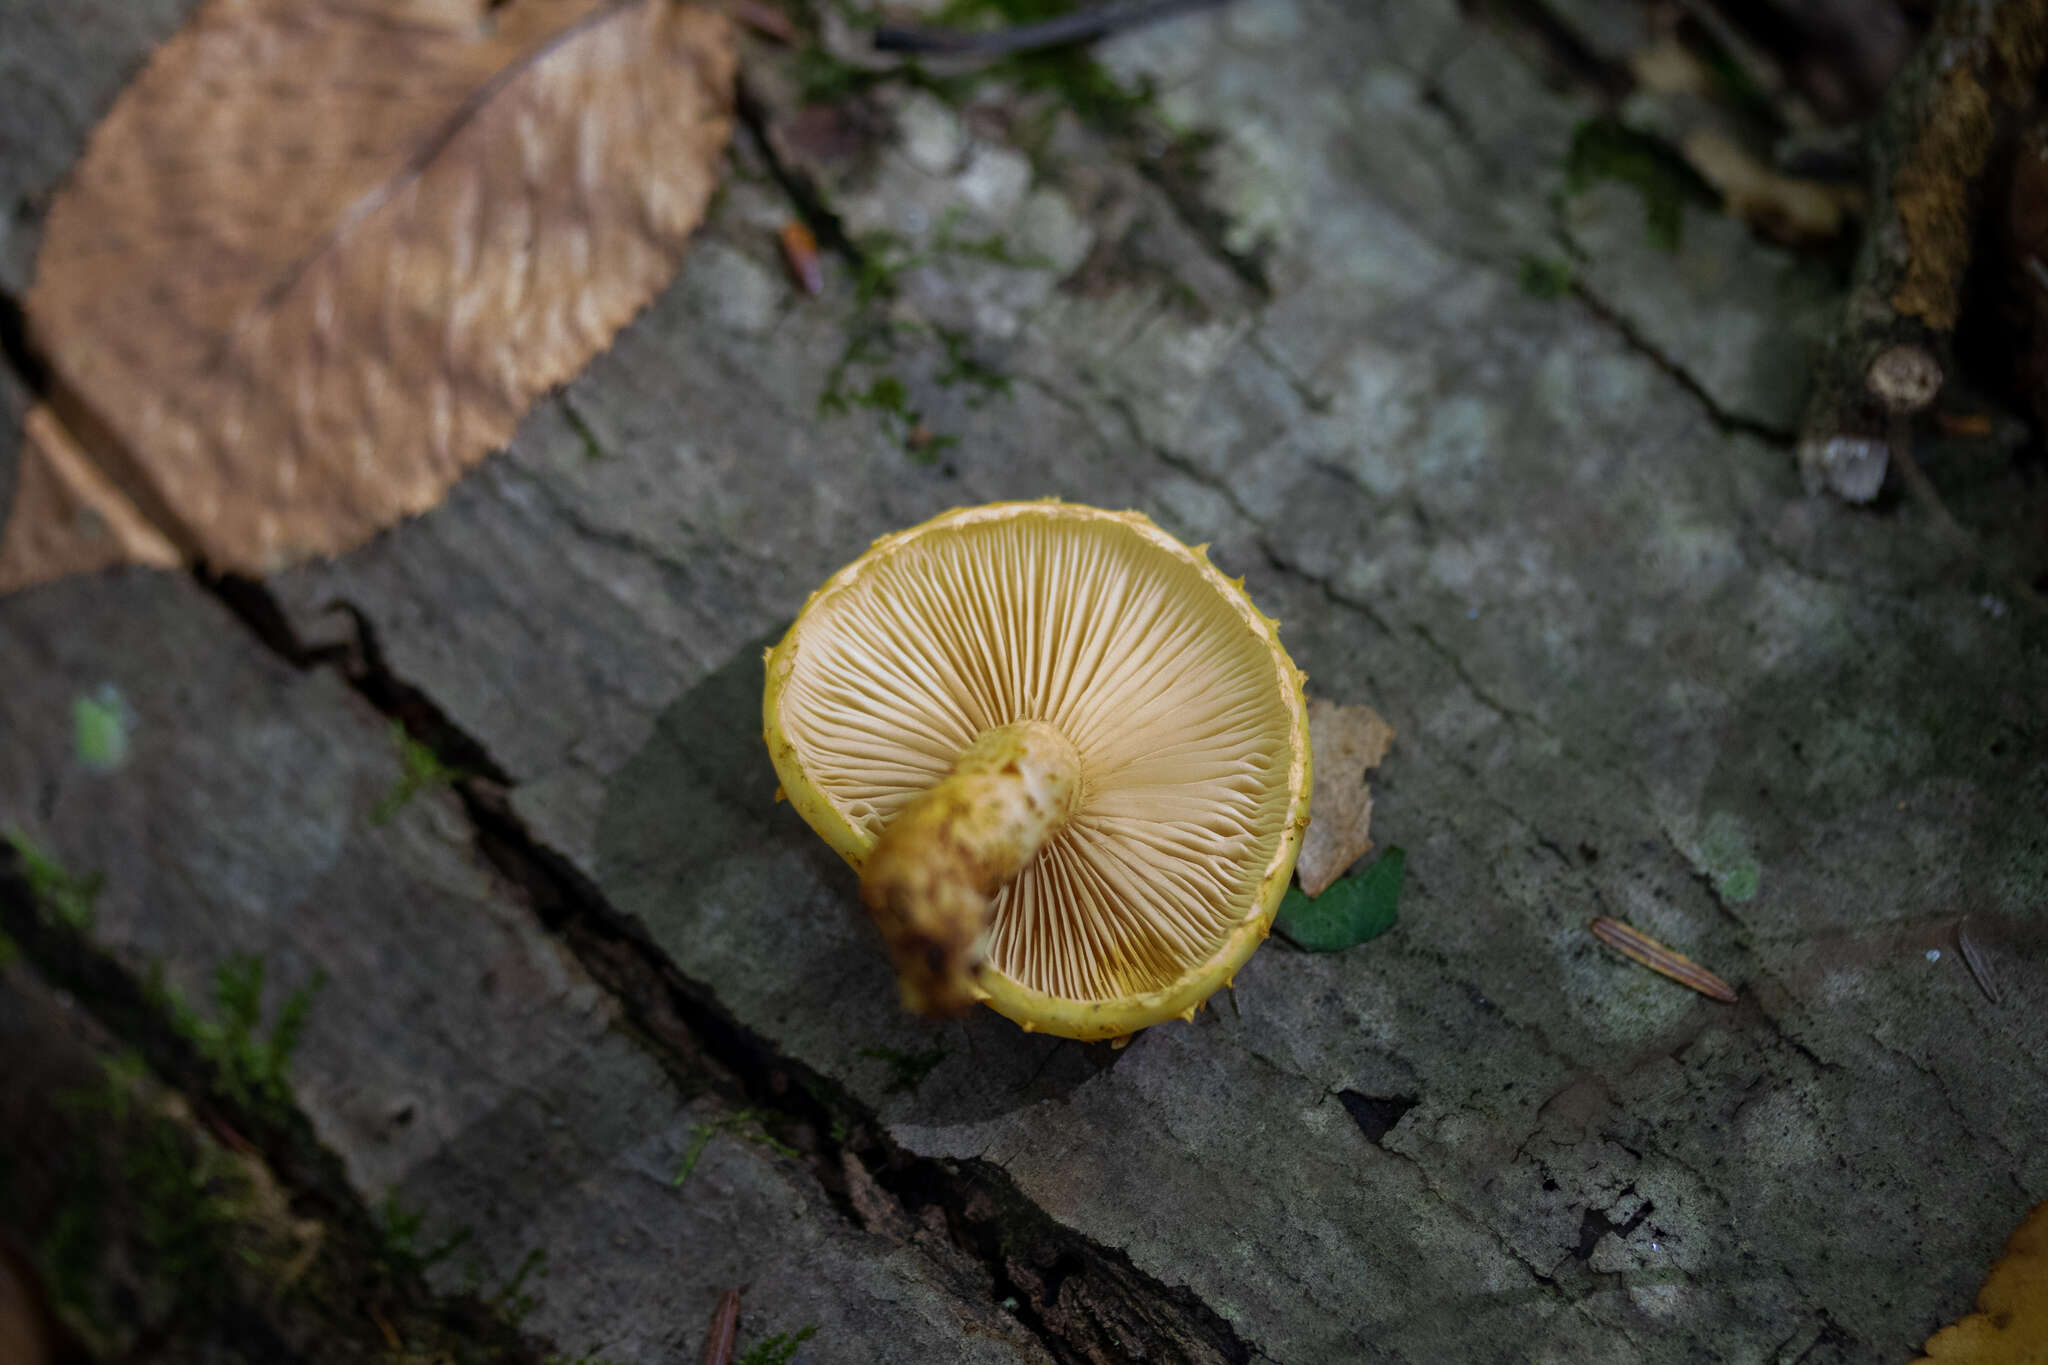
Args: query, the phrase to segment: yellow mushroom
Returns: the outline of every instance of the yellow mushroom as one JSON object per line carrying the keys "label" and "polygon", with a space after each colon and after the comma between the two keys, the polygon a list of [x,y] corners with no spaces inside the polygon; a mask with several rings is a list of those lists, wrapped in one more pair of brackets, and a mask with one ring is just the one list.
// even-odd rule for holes
{"label": "yellow mushroom", "polygon": [[1085,1039],[1114,1037],[1191,1012],[1226,982],[1266,936],[1306,826],[1311,768],[1301,675],[1243,588],[1141,515],[1049,501],[959,509],[879,542],[817,591],[768,659],[763,729],[783,790],[798,813],[861,873],[863,897],[890,950],[906,1005],[923,1012],[954,1013],[982,1000],[1026,1029]]}

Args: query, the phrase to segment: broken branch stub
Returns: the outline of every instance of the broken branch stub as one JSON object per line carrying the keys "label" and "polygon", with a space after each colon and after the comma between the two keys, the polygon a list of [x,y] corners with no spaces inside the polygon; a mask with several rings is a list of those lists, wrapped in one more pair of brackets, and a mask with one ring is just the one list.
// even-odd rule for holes
{"label": "broken branch stub", "polygon": [[[432,506],[470,465],[507,440],[534,396],[571,376],[667,282],[708,201],[731,126],[735,56],[724,15],[669,0],[214,0],[156,54],[115,103],[51,209],[27,311],[31,340],[49,366],[51,405],[107,487],[86,491],[40,437],[24,445],[24,480],[56,479],[69,497],[16,507],[0,543],[0,591],[105,562],[109,499],[155,527],[159,542],[118,557],[151,561],[165,542],[220,569],[254,573],[349,548],[383,527]],[[48,509],[67,503],[100,508],[52,527]]]}
{"label": "broken branch stub", "polygon": [[1887,366],[1901,348],[1937,389],[1960,312],[1986,170],[2000,130],[2026,108],[2048,55],[2048,0],[2017,0],[1989,7],[1970,0],[1944,0],[1926,41],[1894,82],[1872,136],[1871,214],[1840,323],[1818,368],[1797,451],[1801,473],[1810,492],[1826,490],[1854,503],[1872,500],[1882,486],[1899,420],[1919,408],[1901,404]]}

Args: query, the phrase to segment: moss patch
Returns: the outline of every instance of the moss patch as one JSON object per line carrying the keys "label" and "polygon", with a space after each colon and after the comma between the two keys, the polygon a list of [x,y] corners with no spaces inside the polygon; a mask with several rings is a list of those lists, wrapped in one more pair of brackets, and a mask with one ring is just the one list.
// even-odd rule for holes
{"label": "moss patch", "polygon": [[798,1348],[816,1334],[817,1328],[814,1323],[791,1333],[775,1333],[749,1348],[739,1356],[736,1365],[788,1365]]}
{"label": "moss patch", "polygon": [[[401,775],[397,784],[378,801],[371,811],[371,824],[380,826],[389,822],[420,792],[436,786],[451,786],[473,774],[446,764],[434,750],[411,736],[400,722],[391,723],[391,732],[401,764]],[[573,427],[586,442],[586,454],[591,458],[601,458],[602,454],[588,428],[565,403],[563,409]]]}
{"label": "moss patch", "polygon": [[215,969],[211,1016],[202,1015],[163,982],[160,970],[145,985],[152,1002],[167,1014],[177,1032],[191,1042],[202,1059],[211,1065],[218,1091],[240,1109],[264,1115],[289,1108],[292,1101],[284,1070],[298,1045],[314,999],[326,979],[318,975],[285,998],[267,1035],[261,1030],[266,966],[261,956],[243,953],[231,955]]}
{"label": "moss patch", "polygon": [[884,1062],[890,1074],[884,1093],[915,1093],[931,1072],[951,1054],[942,1044],[914,1052],[882,1046],[866,1047],[859,1050],[859,1056]]}
{"label": "moss patch", "polygon": [[1574,279],[1574,273],[1570,264],[1566,262],[1526,255],[1520,262],[1517,278],[1521,290],[1530,297],[1546,301],[1558,299],[1570,292]]}
{"label": "moss patch", "polygon": [[671,1186],[680,1187],[687,1182],[713,1138],[722,1135],[732,1135],[786,1157],[794,1158],[800,1155],[796,1149],[777,1139],[767,1130],[762,1113],[752,1109],[743,1109],[709,1123],[693,1125],[690,1138],[671,1181]]}
{"label": "moss patch", "polygon": [[1646,237],[1653,245],[1672,252],[1680,245],[1684,206],[1689,199],[1708,205],[1716,202],[1713,193],[1676,151],[1657,139],[1631,129],[1615,118],[1600,118],[1581,123],[1574,132],[1565,167],[1565,193],[1577,195],[1603,179],[1634,187],[1643,199]]}
{"label": "moss patch", "polygon": [[1693,856],[1695,865],[1712,880],[1721,899],[1732,903],[1741,903],[1754,899],[1760,890],[1761,867],[1739,822],[1728,812],[1716,812],[1706,823]]}
{"label": "moss patch", "polygon": [[0,842],[11,850],[27,883],[39,914],[48,922],[59,924],[80,933],[90,932],[94,921],[96,900],[103,887],[103,879],[98,873],[82,877],[71,873],[24,835],[11,831],[0,836]]}

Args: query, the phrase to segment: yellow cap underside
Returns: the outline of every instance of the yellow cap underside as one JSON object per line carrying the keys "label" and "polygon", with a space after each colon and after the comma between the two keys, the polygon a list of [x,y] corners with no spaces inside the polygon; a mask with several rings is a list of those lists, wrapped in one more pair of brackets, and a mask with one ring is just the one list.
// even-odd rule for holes
{"label": "yellow cap underside", "polygon": [[890,557],[926,536],[1021,517],[1117,523],[1155,548],[1196,569],[1202,579],[1253,630],[1272,657],[1275,687],[1284,703],[1290,726],[1286,814],[1277,844],[1245,908],[1209,957],[1190,964],[1170,985],[1108,999],[1075,999],[1039,991],[992,967],[982,975],[989,1005],[1027,1030],[1085,1039],[1117,1037],[1172,1017],[1186,1018],[1229,978],[1267,936],[1274,911],[1283,896],[1306,823],[1312,771],[1300,674],[1278,640],[1277,623],[1259,612],[1242,590],[1242,580],[1227,579],[1208,562],[1204,547],[1187,548],[1137,512],[1115,512],[1059,502],[1020,502],[959,509],[875,542],[869,551],[814,592],[782,641],[767,654],[767,683],[764,696],[764,735],[786,796],[804,820],[858,871],[875,838],[848,817],[808,772],[782,718],[783,696],[794,672],[802,623],[817,604],[845,590]]}

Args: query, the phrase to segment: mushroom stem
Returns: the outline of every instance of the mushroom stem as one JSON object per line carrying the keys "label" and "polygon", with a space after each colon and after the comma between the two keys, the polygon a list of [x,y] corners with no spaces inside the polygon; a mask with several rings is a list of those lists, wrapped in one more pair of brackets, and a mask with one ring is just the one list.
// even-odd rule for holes
{"label": "mushroom stem", "polygon": [[948,777],[907,805],[881,835],[862,870],[862,894],[895,962],[904,1005],[920,1013],[962,1012],[985,996],[977,980],[984,964],[992,900],[1065,824],[1077,806],[1080,786],[1079,758],[1067,739],[1044,721],[1026,721],[986,731],[960,756]]}

